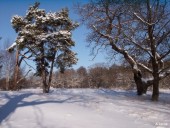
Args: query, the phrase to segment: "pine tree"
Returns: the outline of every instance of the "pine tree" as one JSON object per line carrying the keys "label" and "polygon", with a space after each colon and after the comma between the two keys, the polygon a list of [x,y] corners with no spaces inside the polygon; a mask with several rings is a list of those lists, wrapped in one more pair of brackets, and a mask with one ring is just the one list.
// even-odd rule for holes
{"label": "pine tree", "polygon": [[36,64],[36,75],[40,76],[42,77],[43,85],[43,92],[48,93],[50,87],[53,69],[54,66],[56,66],[61,70],[59,71],[63,72],[65,68],[70,67],[77,62],[77,58],[74,56],[76,55],[71,49],[71,47],[75,45],[75,42],[71,39],[72,33],[71,33],[78,25],[78,23],[75,23],[69,19],[69,12],[67,8],[63,9],[59,12],[57,12],[51,13],[53,12],[46,13],[45,10],[39,8],[40,3],[35,3],[33,6],[29,7],[25,17],[19,16],[14,16],[11,21],[13,27],[18,34],[18,36],[15,42],[8,50],[13,50],[15,46],[20,51],[26,51],[26,49],[34,60]]}

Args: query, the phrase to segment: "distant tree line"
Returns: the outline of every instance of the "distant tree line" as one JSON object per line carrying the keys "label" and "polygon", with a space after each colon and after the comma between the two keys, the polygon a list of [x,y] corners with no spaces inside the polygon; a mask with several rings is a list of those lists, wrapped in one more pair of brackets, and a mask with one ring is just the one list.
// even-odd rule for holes
{"label": "distant tree line", "polygon": [[[77,69],[66,69],[64,73],[62,73],[59,71],[57,71],[53,73],[52,82],[51,86],[55,88],[108,88],[129,89],[136,89],[135,82],[133,78],[133,74],[130,67],[126,65],[117,65],[107,66],[104,64],[99,63],[101,64],[93,64],[95,65],[88,67],[90,68],[86,68],[82,66]],[[32,72],[27,78],[23,79],[20,83],[20,88],[33,88],[42,87],[41,77],[35,76]],[[170,77],[165,78],[162,82],[161,80],[160,87],[163,88],[170,88]],[[5,90],[9,89],[7,88],[8,84],[6,80],[7,79],[4,75],[4,77],[0,79],[0,88],[4,90]],[[20,73],[20,77],[23,77],[24,72],[23,68]],[[148,79],[149,75],[146,71],[143,75]],[[10,84],[9,85],[13,82],[13,76],[9,79]],[[148,88],[151,89],[153,88]],[[9,87],[10,90],[10,86]]]}
{"label": "distant tree line", "polygon": [[76,70],[72,69],[66,70],[67,71],[63,74],[59,73],[61,72],[57,72],[56,71],[55,76],[53,79],[54,83],[54,87],[58,87],[73,88],[131,88],[133,85],[133,75],[130,71],[131,69],[127,67],[115,65],[109,67],[104,65],[105,64],[96,64],[86,69],[85,67],[81,67]]}
{"label": "distant tree line", "polygon": [[[112,66],[107,66],[103,64],[94,64],[94,65],[87,68],[81,66],[81,67],[75,70],[76,69],[67,69],[64,74],[63,74],[58,71],[55,74],[52,81],[52,87],[59,88],[110,88],[129,89],[136,89],[135,81],[134,81],[132,69],[131,70],[130,66],[124,65],[117,65],[113,64]],[[160,84],[160,88],[170,88],[170,84],[169,86],[170,80],[170,76],[168,76],[168,77],[161,81]],[[150,78],[150,76],[146,71],[144,74],[144,78]],[[153,88],[148,88],[151,89]]]}

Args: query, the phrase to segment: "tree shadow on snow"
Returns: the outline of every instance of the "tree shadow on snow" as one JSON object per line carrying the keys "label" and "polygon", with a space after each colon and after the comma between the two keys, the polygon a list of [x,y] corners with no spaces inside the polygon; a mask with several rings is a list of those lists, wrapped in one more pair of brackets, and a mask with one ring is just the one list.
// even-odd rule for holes
{"label": "tree shadow on snow", "polygon": [[5,119],[9,119],[6,117],[9,117],[15,110],[18,106],[19,101],[20,102],[25,98],[31,96],[29,95],[33,95],[30,93],[29,94],[25,94],[13,96],[12,97],[7,94],[4,94],[4,98],[9,100],[8,101],[5,105],[4,104],[1,108],[0,106],[0,123]]}
{"label": "tree shadow on snow", "polygon": [[170,104],[170,93],[162,92],[160,90],[159,101],[157,102],[152,102],[151,99],[151,91],[148,91],[148,93],[144,95],[140,96],[138,96],[136,90],[120,90],[116,91],[118,90],[103,89],[99,89],[100,91],[99,90],[98,94],[102,94],[102,93],[107,96],[108,96],[108,98],[110,97],[112,99],[117,99],[117,97],[120,101],[121,97],[122,97],[123,100],[124,98],[125,97],[130,100],[145,101],[151,102],[153,103]]}
{"label": "tree shadow on snow", "polygon": [[99,89],[101,90],[97,93],[100,95],[102,94],[104,96],[108,99],[109,99],[119,106],[126,106],[130,108],[138,108],[155,111],[167,114],[167,113],[170,114],[169,108],[170,106],[170,93],[160,92],[160,94],[159,101],[157,102],[151,101],[151,92],[148,92],[150,93],[145,95],[139,96],[137,95],[135,90],[122,91],[124,90],[118,91],[106,89]]}
{"label": "tree shadow on snow", "polygon": [[[7,122],[8,124],[8,120],[13,113],[14,113],[16,109],[21,107],[32,106],[34,110],[36,119],[37,117],[37,125],[42,128],[46,128],[43,126],[42,127],[41,119],[38,118],[44,115],[43,114],[39,108],[35,105],[38,105],[52,103],[59,103],[57,104],[65,103],[69,103],[84,102],[89,100],[93,100],[93,98],[91,97],[84,97],[81,95],[75,94],[71,94],[68,92],[69,93],[65,93],[61,95],[65,97],[51,97],[51,100],[49,100],[50,94],[41,94],[41,96],[39,94],[33,93],[28,93],[22,94],[18,93],[17,95],[11,95],[4,93],[2,97],[1,95],[1,99],[6,99],[8,100],[7,103],[1,106],[0,107],[0,125],[4,120],[6,124]],[[23,100],[31,96],[38,96],[36,95],[40,96],[38,99],[32,100],[31,101]],[[45,97],[47,96],[48,98],[43,99],[43,97]],[[42,99],[39,98],[42,97]],[[38,115],[41,114],[40,116]]]}
{"label": "tree shadow on snow", "polygon": [[[0,125],[4,120],[6,124],[7,122],[8,124],[8,120],[13,113],[14,113],[17,108],[29,106],[33,107],[33,109],[38,127],[45,128],[46,128],[42,123],[43,113],[42,111],[37,105],[52,103],[56,104],[67,103],[81,103],[79,104],[86,106],[88,102],[95,103],[105,102],[105,100],[115,103],[121,106],[126,106],[130,105],[131,102],[136,102],[136,103],[133,107],[138,107],[142,106],[147,109],[147,104],[150,103],[154,105],[158,103],[151,102],[149,97],[151,96],[149,95],[143,96],[141,97],[137,96],[135,91],[118,91],[106,89],[97,89],[93,91],[89,94],[87,93],[86,95],[86,91],[81,91],[83,92],[78,91],[78,93],[73,90],[69,90],[67,89],[65,90],[59,90],[55,92],[54,91],[55,95],[54,96],[52,91],[48,94],[40,94],[28,92],[24,93],[16,93],[15,95],[11,95],[6,93],[2,94],[0,98],[3,99],[7,99],[7,103],[1,106],[0,107]],[[168,100],[163,98],[167,97],[170,97],[170,93],[161,93],[160,96],[160,100],[158,104],[166,102],[163,100]],[[159,109],[157,110],[159,111],[167,108],[166,106],[165,108]],[[149,108],[152,109],[152,106]],[[167,103],[170,104],[170,102]],[[162,106],[163,105],[159,106],[162,107]],[[97,95],[94,94],[96,93]]]}

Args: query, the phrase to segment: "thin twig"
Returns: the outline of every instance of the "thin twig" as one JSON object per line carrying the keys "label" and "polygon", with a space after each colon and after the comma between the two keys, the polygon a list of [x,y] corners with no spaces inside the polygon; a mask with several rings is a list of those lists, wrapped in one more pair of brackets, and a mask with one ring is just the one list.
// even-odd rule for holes
{"label": "thin twig", "polygon": [[36,70],[35,68],[27,63],[26,60],[23,59],[26,64],[33,69]]}

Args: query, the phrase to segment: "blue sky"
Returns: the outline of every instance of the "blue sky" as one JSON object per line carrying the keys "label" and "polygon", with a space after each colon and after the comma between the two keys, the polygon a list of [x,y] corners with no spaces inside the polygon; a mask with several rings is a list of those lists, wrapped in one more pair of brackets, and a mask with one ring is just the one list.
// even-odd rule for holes
{"label": "blue sky", "polygon": [[[0,37],[2,37],[2,40],[0,40],[1,45],[5,40],[9,39],[12,42],[10,43],[14,42],[17,35],[11,25],[10,21],[12,17],[13,16],[17,14],[18,15],[24,16],[29,6],[34,4],[37,0],[0,0]],[[99,53],[97,57],[92,61],[93,56],[89,56],[90,54],[90,48],[85,47],[87,46],[86,39],[87,31],[85,26],[80,25],[73,33],[73,39],[76,43],[74,49],[73,47],[74,52],[78,53],[77,57],[78,57],[79,60],[77,64],[72,67],[76,69],[81,66],[88,67],[96,63],[101,63],[107,61],[105,60],[105,56],[103,53]],[[70,12],[70,18],[75,21],[78,21],[79,17],[78,16],[73,9],[73,7],[74,3],[79,2],[85,3],[88,1],[86,0],[38,0],[40,3],[40,8],[46,10],[46,12],[52,11],[52,12],[61,10],[62,8],[67,7],[69,8]]]}

